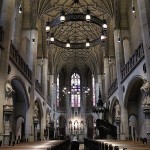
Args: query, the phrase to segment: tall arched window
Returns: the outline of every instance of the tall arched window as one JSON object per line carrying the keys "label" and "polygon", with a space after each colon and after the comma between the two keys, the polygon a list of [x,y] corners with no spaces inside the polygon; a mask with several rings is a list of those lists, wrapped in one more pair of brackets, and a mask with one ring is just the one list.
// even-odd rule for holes
{"label": "tall arched window", "polygon": [[79,74],[75,73],[73,73],[71,77],[71,107],[80,107],[81,105],[81,95],[80,82],[80,78]]}
{"label": "tall arched window", "polygon": [[57,106],[59,106],[59,100],[60,102],[59,93],[59,74],[57,77]]}
{"label": "tall arched window", "polygon": [[93,95],[93,106],[97,105],[96,104],[95,93],[95,79],[93,74],[92,77],[92,83]]}

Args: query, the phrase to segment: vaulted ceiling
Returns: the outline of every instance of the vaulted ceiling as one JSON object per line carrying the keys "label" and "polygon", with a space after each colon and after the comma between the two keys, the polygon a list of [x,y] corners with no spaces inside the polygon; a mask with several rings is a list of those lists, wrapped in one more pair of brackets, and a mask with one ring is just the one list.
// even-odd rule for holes
{"label": "vaulted ceiling", "polygon": [[[77,3],[73,4],[74,0],[38,0],[38,14],[40,18],[44,19],[45,23],[48,19],[51,21],[56,17],[59,16],[62,9],[66,11],[67,13],[71,13],[75,12],[78,13],[80,12],[85,14],[87,7],[92,15],[97,17],[102,20],[103,20],[104,17],[109,23],[109,19],[113,17],[114,15],[114,0],[79,0],[79,3]],[[54,44],[50,44],[48,47],[49,51],[50,51],[49,55],[52,60],[51,65],[55,66],[55,72],[59,72],[62,68],[63,67],[70,71],[75,67],[77,67],[80,71],[84,71],[85,66],[90,68],[93,73],[96,71],[98,72],[102,72],[102,67],[101,69],[102,64],[103,52],[102,53],[101,43],[93,47],[86,49],[68,49],[56,46]],[[73,43],[80,43],[85,42],[85,41],[87,37],[91,40],[98,39],[96,38],[100,37],[102,28],[96,24],[84,22],[78,21],[80,22],[66,22],[57,26],[54,27],[50,30],[55,34],[55,38],[59,40],[64,42],[69,38],[72,44]]]}

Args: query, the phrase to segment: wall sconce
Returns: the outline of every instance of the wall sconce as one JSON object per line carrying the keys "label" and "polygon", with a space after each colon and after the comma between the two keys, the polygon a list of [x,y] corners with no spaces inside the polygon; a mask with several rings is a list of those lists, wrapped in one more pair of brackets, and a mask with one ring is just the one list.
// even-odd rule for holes
{"label": "wall sconce", "polygon": [[111,59],[109,55],[109,62],[111,65]]}
{"label": "wall sconce", "polygon": [[135,13],[135,10],[134,1],[132,0],[132,13]]}
{"label": "wall sconce", "polygon": [[33,37],[32,42],[33,43],[35,43],[35,39]]}
{"label": "wall sconce", "polygon": [[86,21],[90,21],[91,19],[90,12],[91,11],[87,9],[86,12]]}
{"label": "wall sconce", "polygon": [[20,15],[22,12],[22,0],[20,2],[20,3],[18,11]]}
{"label": "wall sconce", "polygon": [[121,38],[119,36],[118,38],[118,42],[121,42]]}
{"label": "wall sconce", "polygon": [[118,32],[118,42],[121,42],[120,31],[119,29]]}
{"label": "wall sconce", "polygon": [[62,9],[61,13],[60,18],[61,23],[64,23],[66,19],[65,16],[65,11]]}
{"label": "wall sconce", "polygon": [[50,26],[50,22],[48,18],[48,21],[46,23],[46,32],[50,32],[50,28],[51,30]]}
{"label": "wall sconce", "polygon": [[22,12],[22,7],[20,3],[19,10],[20,15]]}
{"label": "wall sconce", "polygon": [[71,40],[67,39],[66,47],[69,48],[70,48],[70,41]]}
{"label": "wall sconce", "polygon": [[86,47],[89,47],[90,46],[90,42],[88,38],[86,40]]}
{"label": "wall sconce", "polygon": [[105,78],[105,71],[103,75]]}
{"label": "wall sconce", "polygon": [[102,42],[104,42],[105,41],[107,37],[105,31],[106,30],[102,30],[101,37],[100,37]]}

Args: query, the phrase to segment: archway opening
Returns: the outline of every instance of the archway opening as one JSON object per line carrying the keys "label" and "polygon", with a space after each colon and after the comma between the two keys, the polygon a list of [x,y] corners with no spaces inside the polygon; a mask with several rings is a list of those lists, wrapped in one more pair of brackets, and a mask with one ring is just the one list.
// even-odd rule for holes
{"label": "archway opening", "polygon": [[142,106],[142,99],[143,101],[142,93],[140,89],[143,84],[143,79],[142,79],[138,77],[134,79],[133,80],[130,84],[128,88],[127,95],[126,99],[125,99],[128,115],[128,119],[129,135],[129,139],[132,140],[136,140],[141,138],[139,137],[144,137],[144,131],[143,124],[145,116],[144,115],[143,110],[141,106]]}
{"label": "archway opening", "polygon": [[14,79],[12,79],[11,84],[12,82],[12,86],[15,92],[13,96],[13,108],[14,106],[13,114],[11,120],[12,118],[12,131],[10,131],[10,140],[18,140],[22,142],[25,141],[25,127],[26,117],[26,113],[29,107],[28,99],[26,90],[24,85],[23,82],[16,78]]}

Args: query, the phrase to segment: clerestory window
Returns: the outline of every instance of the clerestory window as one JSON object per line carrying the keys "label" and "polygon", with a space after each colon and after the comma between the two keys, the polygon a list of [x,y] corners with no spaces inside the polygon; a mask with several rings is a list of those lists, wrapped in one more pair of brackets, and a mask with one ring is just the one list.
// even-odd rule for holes
{"label": "clerestory window", "polygon": [[80,85],[81,81],[80,80],[80,75],[76,73],[73,73],[71,77],[71,107],[80,107],[81,105],[81,90],[80,87],[81,89]]}

